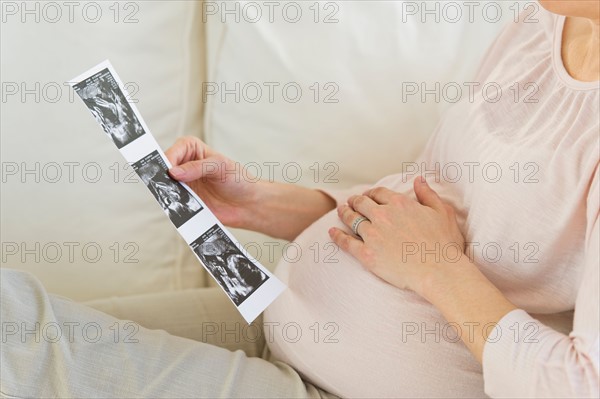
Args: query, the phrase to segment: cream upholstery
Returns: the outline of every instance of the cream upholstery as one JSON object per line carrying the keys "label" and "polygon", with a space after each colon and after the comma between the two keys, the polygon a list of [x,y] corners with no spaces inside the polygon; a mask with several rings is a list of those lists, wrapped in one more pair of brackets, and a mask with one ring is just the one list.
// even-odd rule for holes
{"label": "cream upholstery", "polygon": [[[70,14],[61,2],[62,17],[55,23],[56,11],[37,2],[26,13],[22,2],[7,2],[14,8],[3,9],[1,44],[2,72],[2,191],[1,195],[2,265],[32,271],[50,291],[80,300],[173,290],[209,284],[200,266],[141,184],[135,178],[89,114],[63,83],[106,58],[110,59],[124,81],[129,82],[138,106],[160,144],[166,149],[178,136],[189,134],[204,137],[211,145],[243,163],[258,163],[264,178],[269,176],[267,162],[278,162],[273,178],[294,181],[300,170],[298,183],[341,187],[370,182],[402,168],[402,163],[413,159],[422,148],[443,110],[452,103],[447,97],[407,95],[408,88],[449,84],[466,87],[481,55],[502,26],[514,17],[507,4],[498,23],[484,19],[479,7],[472,24],[465,15],[455,23],[443,18],[438,24],[431,15],[424,24],[411,7],[423,3],[398,1],[320,2],[317,24],[311,2],[298,2],[303,16],[296,24],[285,20],[280,12],[289,2],[282,2],[271,23],[265,15],[256,22],[247,22],[249,14],[238,14],[224,13],[223,2],[177,1],[122,2],[117,10],[112,2],[94,2],[102,8],[97,22],[93,2],[84,2]],[[254,242],[263,252],[262,263],[272,266],[281,252],[268,260],[268,238],[237,231],[241,242]],[[281,90],[288,84],[303,91],[298,102],[288,101]],[[215,88],[234,89],[239,82],[240,91],[223,99]],[[276,83],[275,98],[270,102],[267,85]],[[262,97],[256,102],[255,87],[263,88]],[[248,11],[248,2],[238,2],[239,9]]]}

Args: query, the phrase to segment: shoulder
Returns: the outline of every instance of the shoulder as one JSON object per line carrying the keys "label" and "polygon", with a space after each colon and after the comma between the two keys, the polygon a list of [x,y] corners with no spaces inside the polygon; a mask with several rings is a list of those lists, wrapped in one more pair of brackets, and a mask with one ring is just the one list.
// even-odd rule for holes
{"label": "shoulder", "polygon": [[508,61],[513,65],[515,61],[514,58],[526,57],[533,52],[543,52],[549,55],[552,51],[554,38],[556,27],[560,17],[545,10],[537,3],[528,3],[515,19],[508,23],[488,49],[480,65],[477,75],[478,80],[486,78],[497,65]]}

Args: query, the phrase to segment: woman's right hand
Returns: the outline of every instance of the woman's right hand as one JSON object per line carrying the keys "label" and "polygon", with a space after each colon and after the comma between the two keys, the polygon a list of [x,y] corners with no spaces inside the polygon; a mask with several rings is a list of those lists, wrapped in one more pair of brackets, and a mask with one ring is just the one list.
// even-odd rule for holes
{"label": "woman's right hand", "polygon": [[206,204],[223,224],[233,227],[245,227],[245,221],[251,205],[256,198],[258,189],[255,179],[242,170],[242,166],[210,148],[197,137],[180,137],[165,153],[172,165],[169,173],[174,179],[187,184]]}

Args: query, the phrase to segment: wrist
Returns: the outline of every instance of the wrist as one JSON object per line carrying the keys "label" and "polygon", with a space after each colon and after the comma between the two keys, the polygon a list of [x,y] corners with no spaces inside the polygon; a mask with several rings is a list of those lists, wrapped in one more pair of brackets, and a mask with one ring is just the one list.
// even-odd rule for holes
{"label": "wrist", "polygon": [[249,197],[245,202],[239,218],[242,228],[259,232],[276,238],[280,238],[291,241],[307,227],[324,214],[335,208],[335,201],[325,194],[319,191],[289,184],[274,182],[260,181],[254,184]]}
{"label": "wrist", "polygon": [[456,262],[441,264],[430,268],[426,275],[422,280],[420,285],[416,290],[417,293],[426,299],[434,305],[440,298],[448,297],[449,292],[464,287],[466,283],[475,280],[479,280],[482,276],[478,268],[470,260],[464,253]]}
{"label": "wrist", "polygon": [[239,225],[235,227],[247,230],[262,232],[262,227],[267,215],[264,214],[268,208],[269,196],[270,192],[273,188],[273,183],[269,183],[261,180],[257,182],[249,183],[250,188],[246,194],[246,196],[244,205],[240,207],[238,216]]}
{"label": "wrist", "polygon": [[486,314],[490,321],[496,321],[511,310],[517,308],[490,281],[467,256],[463,255],[457,262],[445,265],[427,276],[424,280],[419,294],[444,313],[444,309],[451,308],[455,305],[462,308],[468,303],[473,307],[486,309]]}

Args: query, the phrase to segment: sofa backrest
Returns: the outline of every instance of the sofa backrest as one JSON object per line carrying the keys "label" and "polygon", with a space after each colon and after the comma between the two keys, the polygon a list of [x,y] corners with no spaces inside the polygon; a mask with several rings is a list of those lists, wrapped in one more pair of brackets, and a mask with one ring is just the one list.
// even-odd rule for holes
{"label": "sofa backrest", "polygon": [[[326,169],[315,179],[315,164],[334,163],[339,186],[373,182],[386,175],[400,171],[402,162],[409,161],[419,154],[443,111],[454,102],[469,96],[469,86],[482,55],[503,26],[515,18],[510,2],[398,1],[372,1],[274,2],[205,2],[203,10],[208,36],[208,80],[203,88],[206,102],[205,135],[209,143],[243,163],[281,162],[276,178],[285,180],[284,163],[297,162],[302,168],[300,183],[316,186],[328,185]],[[287,180],[294,180],[292,173],[296,168],[290,165]]]}
{"label": "sofa backrest", "polygon": [[[207,23],[208,79],[203,88],[203,97],[206,104],[205,137],[209,144],[266,178],[318,187],[343,188],[356,184],[373,183],[387,175],[400,172],[404,163],[412,161],[419,154],[445,109],[462,98],[468,98],[479,61],[500,30],[527,6],[523,3],[494,1],[373,1],[204,2],[202,19]],[[239,237],[259,260],[272,265],[286,249],[282,243],[254,234],[236,232]],[[274,258],[270,257],[270,247],[279,248]]]}
{"label": "sofa backrest", "polygon": [[[464,96],[480,57],[503,25],[515,17],[507,2],[387,1],[258,2],[166,1],[124,2],[3,2],[1,31],[2,101],[1,134],[2,180],[1,200],[2,266],[29,270],[38,276],[50,291],[80,300],[202,286],[209,281],[195,258],[88,112],[66,85],[66,81],[108,57],[113,63],[160,144],[166,149],[179,135],[197,135],[236,160],[259,168],[262,177],[317,186],[342,187],[374,180],[400,170],[402,162],[411,160],[419,153],[444,109],[456,99],[457,86]],[[257,243],[267,253],[267,238],[237,232],[241,241]],[[263,263],[272,265],[279,255],[260,258]]]}
{"label": "sofa backrest", "polygon": [[28,270],[38,276],[50,291],[81,300],[110,296],[186,288],[204,284],[204,274],[173,227],[77,96],[71,90],[66,82],[105,59],[111,60],[161,146],[168,147],[179,135],[202,135],[202,105],[200,93],[203,71],[203,28],[200,17],[200,3],[191,1],[77,2],[37,2],[2,2],[1,47],[2,93],[1,131],[2,185],[1,202],[2,266]]}

